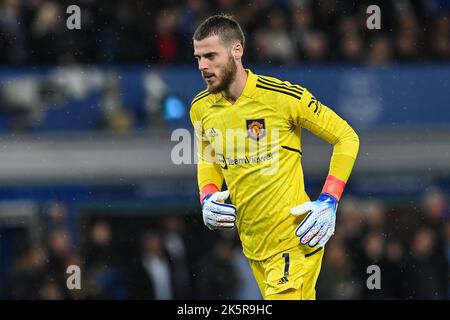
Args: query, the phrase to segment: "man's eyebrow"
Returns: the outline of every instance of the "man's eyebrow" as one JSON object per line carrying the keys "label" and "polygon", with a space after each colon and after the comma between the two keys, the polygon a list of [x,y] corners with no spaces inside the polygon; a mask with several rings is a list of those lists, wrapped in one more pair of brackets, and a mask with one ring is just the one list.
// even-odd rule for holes
{"label": "man's eyebrow", "polygon": [[194,57],[197,57],[195,58],[203,56],[204,57],[212,56],[217,54],[217,52],[213,51],[209,52],[207,52],[201,55],[197,54],[194,54]]}

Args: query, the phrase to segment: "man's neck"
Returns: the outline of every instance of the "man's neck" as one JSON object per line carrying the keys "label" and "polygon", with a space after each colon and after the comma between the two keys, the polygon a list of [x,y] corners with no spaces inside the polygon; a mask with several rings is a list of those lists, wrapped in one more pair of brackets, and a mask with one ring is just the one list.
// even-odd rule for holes
{"label": "man's neck", "polygon": [[243,91],[245,87],[248,76],[247,72],[245,70],[242,66],[240,66],[237,71],[235,79],[230,85],[228,89],[224,91],[222,91],[222,94],[225,98],[227,100],[231,103],[234,104],[238,98],[239,98]]}

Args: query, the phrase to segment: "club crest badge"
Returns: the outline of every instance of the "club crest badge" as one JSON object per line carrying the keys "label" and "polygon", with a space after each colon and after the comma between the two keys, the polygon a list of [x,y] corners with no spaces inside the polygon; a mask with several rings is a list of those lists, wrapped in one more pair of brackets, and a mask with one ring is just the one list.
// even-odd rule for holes
{"label": "club crest badge", "polygon": [[264,119],[248,119],[247,121],[246,119],[246,124],[248,137],[252,139],[257,141],[266,136],[266,132],[265,121]]}

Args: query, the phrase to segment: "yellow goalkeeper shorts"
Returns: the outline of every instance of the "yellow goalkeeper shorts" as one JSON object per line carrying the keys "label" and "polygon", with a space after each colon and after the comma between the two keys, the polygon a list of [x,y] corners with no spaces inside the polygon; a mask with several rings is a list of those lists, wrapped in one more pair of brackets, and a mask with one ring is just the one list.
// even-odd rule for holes
{"label": "yellow goalkeeper shorts", "polygon": [[299,245],[287,251],[282,252],[262,261],[249,260],[249,262],[258,285],[264,299],[271,300],[314,300],[316,296],[315,286],[320,272],[324,251],[323,247],[315,248],[299,244]]}

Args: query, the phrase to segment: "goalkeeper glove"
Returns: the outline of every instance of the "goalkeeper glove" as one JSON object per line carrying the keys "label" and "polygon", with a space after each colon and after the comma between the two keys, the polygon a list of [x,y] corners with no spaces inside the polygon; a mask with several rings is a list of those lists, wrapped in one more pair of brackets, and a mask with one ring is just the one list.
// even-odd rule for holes
{"label": "goalkeeper glove", "polygon": [[202,206],[203,220],[205,225],[211,230],[228,230],[233,229],[235,225],[236,215],[236,209],[235,205],[223,203],[229,196],[229,191],[227,190],[222,192],[216,192],[205,196],[202,201]]}
{"label": "goalkeeper glove", "polygon": [[299,237],[302,244],[307,244],[312,247],[318,246],[320,247],[325,245],[333,234],[335,229],[336,215],[338,204],[346,184],[345,182],[329,174],[319,197],[316,201],[311,202],[307,202],[291,209],[291,213],[296,216],[308,213],[308,214],[297,228],[295,234]]}
{"label": "goalkeeper glove", "polygon": [[297,228],[295,234],[299,237],[302,244],[307,244],[311,247],[320,246],[318,247],[324,246],[334,233],[336,217],[336,212],[338,204],[338,200],[332,196],[326,193],[322,193],[316,201],[311,202],[307,202],[299,206],[294,207],[290,210],[292,215],[297,216],[307,213],[308,214]]}

